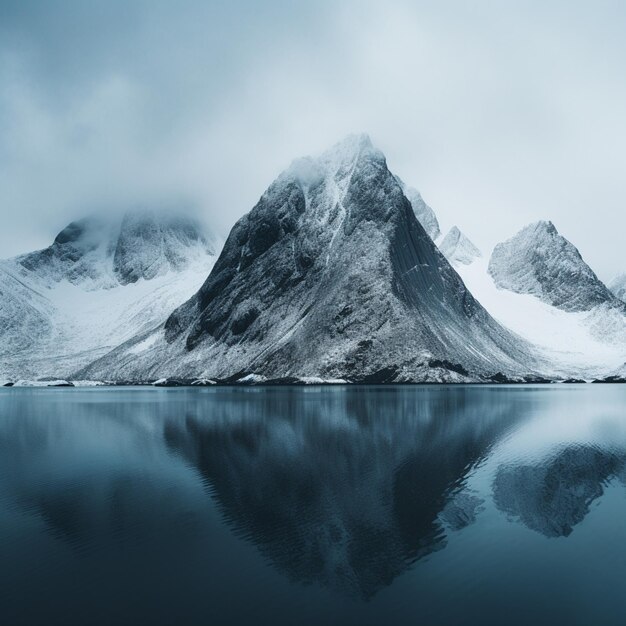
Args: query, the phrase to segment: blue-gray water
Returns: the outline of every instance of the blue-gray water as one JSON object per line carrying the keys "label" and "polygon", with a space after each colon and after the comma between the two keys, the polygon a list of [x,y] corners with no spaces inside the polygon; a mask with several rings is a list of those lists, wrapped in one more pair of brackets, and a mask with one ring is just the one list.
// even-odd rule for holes
{"label": "blue-gray water", "polygon": [[525,387],[245,388],[165,389],[0,389],[0,623],[5,624],[483,624],[624,624],[626,608],[626,385],[529,386]]}

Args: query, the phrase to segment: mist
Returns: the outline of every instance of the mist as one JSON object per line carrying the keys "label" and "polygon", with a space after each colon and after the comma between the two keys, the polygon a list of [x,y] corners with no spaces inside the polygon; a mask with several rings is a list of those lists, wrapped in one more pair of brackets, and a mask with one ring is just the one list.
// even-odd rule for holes
{"label": "mist", "polygon": [[438,215],[444,232],[455,224],[488,255],[495,244],[534,220],[550,218],[604,280],[626,269],[622,199],[626,196],[622,151],[626,141],[626,99],[621,62],[625,54],[626,9],[618,2],[579,3],[407,2],[181,2],[117,1],[84,3],[77,0],[50,2],[3,1],[0,15],[0,258],[48,245],[67,222],[93,212],[148,206],[196,207],[222,236],[240,216],[249,211],[272,180],[296,157],[318,153],[351,132],[367,132],[386,155],[390,169],[419,190]]}

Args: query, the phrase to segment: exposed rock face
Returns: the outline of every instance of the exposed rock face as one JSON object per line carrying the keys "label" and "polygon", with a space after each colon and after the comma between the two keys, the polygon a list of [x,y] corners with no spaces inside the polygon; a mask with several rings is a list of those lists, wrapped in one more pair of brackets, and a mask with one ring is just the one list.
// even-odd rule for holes
{"label": "exposed rock face", "polygon": [[361,378],[383,370],[393,372],[389,380],[430,380],[430,360],[441,364],[452,380],[463,380],[483,374],[528,372],[535,365],[527,344],[495,322],[478,303],[420,225],[396,178],[388,171],[385,158],[364,135],[348,138],[317,159],[299,159],[269,187],[253,210],[235,225],[213,270],[199,292],[171,315],[149,349],[139,354],[136,345],[149,339],[140,336],[82,374],[124,378],[172,376],[222,378],[241,372],[262,374],[269,377],[316,376],[324,378]]}
{"label": "exposed rock face", "polygon": [[439,245],[441,251],[447,259],[453,266],[464,265],[469,265],[482,256],[480,250],[454,225],[450,230]]}
{"label": "exposed rock face", "polygon": [[217,250],[216,242],[207,238],[198,222],[189,217],[173,216],[148,210],[138,210],[127,213],[118,220],[108,220],[98,217],[85,218],[70,224],[58,234],[52,245],[45,249],[20,256],[15,260],[19,265],[39,278],[51,282],[66,281],[89,288],[111,287],[135,282],[141,278],[148,280],[171,271],[182,271],[189,263],[192,249],[199,254],[215,254]]}
{"label": "exposed rock face", "polygon": [[426,232],[433,241],[437,240],[441,234],[440,227],[435,213],[431,207],[424,201],[419,191],[412,187],[407,186],[397,175],[396,179],[400,185],[404,194],[409,201],[418,220]]}
{"label": "exposed rock face", "polygon": [[614,279],[609,285],[612,292],[616,297],[625,302],[626,302],[626,274],[622,274]]}
{"label": "exposed rock face", "polygon": [[576,247],[559,234],[557,230],[551,222],[541,221],[526,227],[512,238],[496,246],[493,252],[489,265],[489,272],[498,287],[518,293],[531,294],[545,302],[566,311],[588,311],[599,305],[608,305],[626,310],[623,305],[599,279],[582,258]]}

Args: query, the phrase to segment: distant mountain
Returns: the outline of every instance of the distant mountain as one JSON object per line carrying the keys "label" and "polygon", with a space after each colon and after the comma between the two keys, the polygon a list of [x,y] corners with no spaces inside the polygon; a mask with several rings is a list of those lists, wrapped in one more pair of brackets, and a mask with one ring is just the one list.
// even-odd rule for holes
{"label": "distant mountain", "polygon": [[499,375],[513,376],[531,373],[536,367],[530,346],[494,321],[474,298],[416,218],[398,180],[388,170],[384,155],[372,145],[367,136],[351,136],[318,158],[299,159],[273,182],[251,212],[236,223],[214,268],[198,292],[170,316],[162,329],[138,336],[79,373],[82,377],[145,378],[164,376],[242,377],[248,374],[268,378],[291,377],[362,380],[473,380]]}
{"label": "distant mountain", "polygon": [[455,267],[462,265],[468,265],[482,256],[480,250],[454,225],[439,244],[439,248],[450,263]]}
{"label": "distant mountain", "polygon": [[621,274],[614,279],[609,285],[609,287],[614,295],[622,301],[626,302],[626,274]]}
{"label": "distant mountain", "polygon": [[604,284],[584,261],[576,247],[558,233],[551,221],[540,221],[526,227],[512,238],[496,246],[493,252],[489,265],[489,271],[498,287],[519,293],[532,294],[547,303],[566,311],[588,311],[597,306],[606,304],[626,311],[626,308]]}
{"label": "distant mountain", "polygon": [[206,233],[206,229],[194,219],[144,209],[115,217],[90,217],[71,223],[60,232],[49,247],[0,262],[0,375],[13,378],[50,376],[61,377],[95,359],[130,337],[162,323],[172,310],[196,291],[213,264],[219,250],[219,241]]}
{"label": "distant mountain", "polygon": [[400,185],[404,194],[409,201],[418,220],[426,232],[433,241],[436,241],[441,235],[440,227],[435,212],[423,199],[420,193],[415,188],[408,186],[396,175],[396,179]]}
{"label": "distant mountain", "polygon": [[512,238],[496,246],[490,260],[478,259],[469,265],[457,264],[456,268],[467,286],[494,318],[535,345],[549,365],[545,372],[548,377],[578,378],[591,379],[608,375],[626,360],[626,307],[607,288],[584,261],[575,246],[562,237],[551,222],[540,222],[528,226]]}
{"label": "distant mountain", "polygon": [[111,220],[101,217],[88,217],[72,223],[62,230],[48,248],[19,256],[14,261],[32,275],[50,284],[64,281],[90,289],[112,287],[136,282],[140,279],[149,280],[172,271],[183,271],[194,259],[217,253],[216,242],[208,239],[199,223],[189,217],[174,216],[147,210],[140,210],[127,212],[117,220]]}

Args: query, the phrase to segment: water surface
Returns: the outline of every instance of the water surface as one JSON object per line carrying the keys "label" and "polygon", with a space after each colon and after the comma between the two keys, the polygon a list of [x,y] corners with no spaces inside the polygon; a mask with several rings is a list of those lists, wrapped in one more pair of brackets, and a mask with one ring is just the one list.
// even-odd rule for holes
{"label": "water surface", "polygon": [[626,609],[626,387],[617,385],[553,386],[471,386],[158,389],[146,388],[0,389],[0,623],[5,624],[522,624],[624,624]]}

